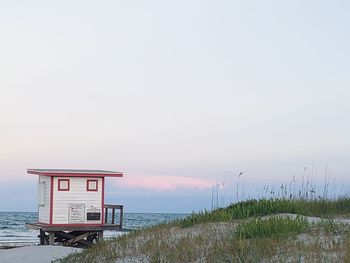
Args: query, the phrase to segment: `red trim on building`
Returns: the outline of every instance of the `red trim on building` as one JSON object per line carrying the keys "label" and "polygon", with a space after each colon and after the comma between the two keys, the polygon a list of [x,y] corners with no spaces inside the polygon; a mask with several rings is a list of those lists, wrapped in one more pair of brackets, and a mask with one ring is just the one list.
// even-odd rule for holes
{"label": "red trim on building", "polygon": [[29,174],[33,174],[45,176],[64,177],[123,177],[123,173],[55,173],[49,172],[51,173],[45,172],[40,172],[29,170],[26,172]]}
{"label": "red trim on building", "polygon": [[51,182],[50,197],[50,224],[52,224],[53,220],[53,200],[54,184],[54,177],[51,177]]}
{"label": "red trim on building", "polygon": [[[86,182],[86,191],[88,191],[97,192],[98,190],[98,180],[96,179],[87,179]],[[95,182],[96,184],[96,188],[94,189],[90,188],[89,185],[90,187],[89,183],[91,182]]]}
{"label": "red trim on building", "polygon": [[102,213],[101,220],[101,224],[104,224],[104,211],[105,213],[104,204],[104,195],[105,181],[104,183],[105,179],[103,176],[102,181],[102,186],[101,193],[102,191],[101,195],[102,193],[101,204],[101,210],[102,208],[101,215]]}
{"label": "red trim on building", "polygon": [[[66,171],[48,171],[49,169],[44,171],[39,169],[29,169],[26,171],[30,174],[35,174],[41,176],[47,176],[51,177],[50,200],[49,223],[45,223],[41,222],[41,224],[45,224],[49,226],[100,226],[104,225],[105,215],[105,208],[104,204],[105,194],[105,177],[123,177],[123,172],[97,171],[79,172],[81,171],[74,172],[74,170],[65,172]],[[79,224],[53,224],[54,220],[54,210],[53,212],[54,206],[53,207],[54,200],[54,177],[58,177],[58,183],[59,182],[65,180],[68,181],[68,189],[61,189],[59,183],[58,184],[58,191],[70,191],[70,180],[66,178],[59,178],[60,177],[73,177],[90,178],[92,177],[97,178],[101,178],[102,182],[101,189],[101,196],[102,194],[101,203],[101,214],[102,212],[101,221],[99,224],[87,224],[83,223]],[[97,186],[97,191],[98,191],[98,180],[96,180]],[[96,190],[88,190],[88,184],[86,189],[89,191],[96,191]]]}
{"label": "red trim on building", "polygon": [[[70,179],[58,179],[58,191],[70,191]],[[66,181],[68,185],[68,188],[61,188],[61,182],[63,182]]]}
{"label": "red trim on building", "polygon": [[104,225],[100,223],[94,224],[86,224],[82,223],[78,224],[45,224],[44,222],[45,225],[50,226],[58,226],[56,227],[69,226],[67,227],[71,226],[73,227],[80,226],[102,226]]}

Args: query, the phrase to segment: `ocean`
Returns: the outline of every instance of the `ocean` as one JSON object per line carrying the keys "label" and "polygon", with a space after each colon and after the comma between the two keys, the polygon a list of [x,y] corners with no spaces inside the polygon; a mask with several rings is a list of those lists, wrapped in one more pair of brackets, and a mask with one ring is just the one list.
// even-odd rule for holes
{"label": "ocean", "polygon": [[[38,237],[39,231],[26,228],[25,224],[29,222],[38,222],[38,212],[0,212],[0,247],[13,246],[18,246],[35,245],[39,244],[39,239]],[[165,223],[187,216],[187,214],[158,213],[157,213],[124,213],[123,224],[123,231],[104,231],[104,237],[108,238],[120,235],[126,232],[161,223]]]}

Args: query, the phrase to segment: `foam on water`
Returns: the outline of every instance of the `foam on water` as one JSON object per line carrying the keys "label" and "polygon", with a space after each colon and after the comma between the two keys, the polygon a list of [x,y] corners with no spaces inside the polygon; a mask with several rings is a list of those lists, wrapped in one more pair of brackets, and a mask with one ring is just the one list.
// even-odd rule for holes
{"label": "foam on water", "polygon": [[[39,231],[33,230],[26,228],[25,223],[38,221],[38,213],[34,212],[0,212],[0,246],[13,246],[34,245],[39,243],[39,239],[38,237]],[[184,214],[173,214],[151,213],[125,213],[123,223],[123,231],[104,231],[104,238],[109,238],[118,236],[129,231],[165,222],[169,222],[181,217],[187,216]],[[119,219],[116,215],[116,223]]]}

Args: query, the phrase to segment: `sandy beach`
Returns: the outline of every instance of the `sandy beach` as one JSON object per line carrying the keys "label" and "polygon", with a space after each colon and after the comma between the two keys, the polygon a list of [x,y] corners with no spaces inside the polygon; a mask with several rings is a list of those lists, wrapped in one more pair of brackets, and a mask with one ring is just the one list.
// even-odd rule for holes
{"label": "sandy beach", "polygon": [[29,246],[27,247],[22,247],[10,249],[0,249],[0,262],[3,263],[51,263],[53,260],[58,259],[74,252],[78,252],[82,249],[77,248],[58,246]]}

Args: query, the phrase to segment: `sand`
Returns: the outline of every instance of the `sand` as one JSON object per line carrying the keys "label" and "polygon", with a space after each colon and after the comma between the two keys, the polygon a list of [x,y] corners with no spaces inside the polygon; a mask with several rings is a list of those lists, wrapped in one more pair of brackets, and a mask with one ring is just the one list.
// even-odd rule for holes
{"label": "sand", "polygon": [[72,253],[81,251],[81,249],[77,248],[57,246],[30,246],[26,247],[22,247],[10,249],[0,249],[0,262],[3,263],[49,263],[56,259],[58,259]]}

